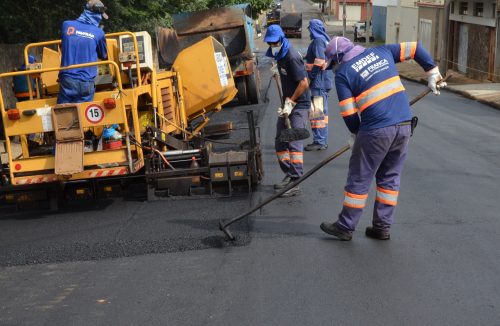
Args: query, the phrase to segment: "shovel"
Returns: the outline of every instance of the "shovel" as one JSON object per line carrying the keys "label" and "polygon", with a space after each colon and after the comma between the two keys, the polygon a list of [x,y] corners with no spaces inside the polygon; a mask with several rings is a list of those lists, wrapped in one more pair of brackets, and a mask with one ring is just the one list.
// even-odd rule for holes
{"label": "shovel", "polygon": [[[284,115],[286,129],[282,130],[277,139],[281,142],[289,142],[303,140],[309,138],[310,134],[308,130],[304,128],[292,128],[290,120],[288,114]],[[275,79],[280,98],[283,109],[284,103],[283,95],[280,83],[277,74],[274,74],[273,77]]]}

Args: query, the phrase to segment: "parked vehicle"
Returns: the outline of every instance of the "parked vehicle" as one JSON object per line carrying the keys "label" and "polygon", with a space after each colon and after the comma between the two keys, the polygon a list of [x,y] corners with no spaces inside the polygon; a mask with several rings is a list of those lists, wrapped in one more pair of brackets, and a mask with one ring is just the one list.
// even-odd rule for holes
{"label": "parked vehicle", "polygon": [[[353,25],[354,31],[354,42],[366,42],[366,34],[367,36],[366,29],[366,22],[357,22]],[[375,40],[373,34],[373,29],[370,23],[370,32],[369,41],[372,42]]]}
{"label": "parked vehicle", "polygon": [[280,25],[285,34],[286,37],[293,38],[302,38],[302,13],[282,13],[280,21]]}
{"label": "parked vehicle", "polygon": [[259,78],[255,54],[254,35],[254,24],[252,18],[251,7],[248,3],[232,6],[178,14],[173,15],[173,30],[161,27],[157,31],[157,39],[160,46],[159,59],[160,67],[169,69],[178,52],[206,37],[211,36],[218,40],[225,48],[231,67],[238,92],[237,96],[239,104],[244,105],[249,104],[257,104],[259,100]]}

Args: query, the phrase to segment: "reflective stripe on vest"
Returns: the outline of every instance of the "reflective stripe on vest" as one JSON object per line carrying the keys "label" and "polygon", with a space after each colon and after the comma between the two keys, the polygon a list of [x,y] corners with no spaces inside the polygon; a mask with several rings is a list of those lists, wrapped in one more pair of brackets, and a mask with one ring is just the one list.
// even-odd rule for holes
{"label": "reflective stripe on vest", "polygon": [[396,206],[398,197],[399,191],[390,190],[379,187],[377,187],[377,190],[376,201],[387,205]]}
{"label": "reflective stripe on vest", "polygon": [[358,112],[358,110],[357,106],[355,102],[355,98],[349,98],[339,102],[341,114],[343,118],[349,116]]}
{"label": "reflective stripe on vest", "polygon": [[368,194],[359,195],[357,194],[350,193],[346,191],[343,193],[345,194],[344,201],[343,205],[352,208],[364,208],[368,197]]}
{"label": "reflective stripe on vest", "polygon": [[324,120],[311,120],[311,128],[314,129],[321,129],[326,127]]}
{"label": "reflective stripe on vest", "polygon": [[410,59],[414,59],[415,54],[417,46],[417,42],[406,42],[400,44],[401,49],[400,52],[400,61],[403,62],[406,60]]}
{"label": "reflective stripe on vest", "polygon": [[301,152],[290,152],[290,157],[291,163],[299,164],[303,164],[303,153]]}
{"label": "reflective stripe on vest", "polygon": [[322,69],[320,70],[325,70],[327,67],[327,63],[325,59],[317,58],[316,57],[314,61],[311,65],[310,63],[306,63],[306,71],[312,71],[315,65],[316,66],[320,68]]}
{"label": "reflective stripe on vest", "polygon": [[356,103],[361,113],[368,107],[373,104],[386,98],[394,94],[405,90],[400,80],[399,76],[395,76],[375,85],[362,93],[356,98]]}
{"label": "reflective stripe on vest", "polygon": [[276,152],[277,156],[279,161],[290,161],[290,153],[287,151],[283,151],[281,152]]}

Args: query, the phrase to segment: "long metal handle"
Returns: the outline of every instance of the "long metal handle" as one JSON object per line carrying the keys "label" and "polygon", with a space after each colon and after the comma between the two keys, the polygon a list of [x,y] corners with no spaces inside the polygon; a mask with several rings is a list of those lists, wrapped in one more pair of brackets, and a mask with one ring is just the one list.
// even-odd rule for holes
{"label": "long metal handle", "polygon": [[279,95],[282,108],[284,107],[284,100],[282,91],[281,84],[278,78],[279,77],[278,74],[274,74],[273,77],[275,79]]}
{"label": "long metal handle", "polygon": [[262,202],[252,208],[248,211],[236,217],[225,223],[224,224],[221,218],[219,225],[220,230],[225,233],[230,240],[234,240],[235,238],[227,228],[230,225],[242,219],[256,211],[279,197],[287,191],[295,187],[304,181],[321,168],[344,153],[348,151],[351,147],[348,145],[346,145],[333,154],[328,157],[314,167],[306,173],[301,177],[287,186],[266,199]]}
{"label": "long metal handle", "polygon": [[[304,181],[317,171],[333,160],[349,150],[351,147],[350,145],[346,145],[319,163],[301,177],[287,186],[266,199],[262,202],[258,204],[246,212],[241,214],[225,223],[223,222],[222,217],[219,221],[219,229],[226,235],[229,240],[235,240],[235,238],[232,234],[228,229],[230,225],[248,216],[259,209],[278,198],[287,191],[295,187]],[[413,105],[432,91],[428,89],[418,95],[414,99],[410,101],[410,105]],[[448,75],[441,81],[445,81],[452,76]]]}
{"label": "long metal handle", "polygon": [[[410,106],[411,106],[417,102],[428,94],[432,91],[430,88],[427,88],[427,89],[419,94],[413,99],[409,102]],[[446,82],[452,75],[453,74],[447,74],[444,79],[441,80],[438,84],[442,82]]]}

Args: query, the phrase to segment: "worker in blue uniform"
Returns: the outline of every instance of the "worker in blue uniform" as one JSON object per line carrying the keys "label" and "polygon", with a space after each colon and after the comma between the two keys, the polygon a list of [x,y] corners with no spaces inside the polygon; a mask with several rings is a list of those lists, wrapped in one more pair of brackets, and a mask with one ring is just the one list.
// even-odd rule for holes
{"label": "worker in blue uniform", "polygon": [[320,227],[324,232],[346,241],[350,240],[365,207],[371,182],[375,176],[377,189],[373,214],[372,226],[366,228],[365,233],[368,237],[380,240],[388,240],[390,236],[390,228],[393,223],[395,209],[398,199],[401,175],[406,157],[411,131],[412,116],[406,91],[402,84],[395,63],[413,59],[428,73],[428,86],[439,96],[439,88],[446,86],[437,67],[429,54],[420,43],[412,42],[385,45],[367,49],[361,46],[355,46],[348,38],[334,37],[330,42],[325,53],[328,59],[339,65],[335,73],[335,83],[338,96],[341,114],[353,138],[352,150],[342,210],[334,223],[323,222]]}
{"label": "worker in blue uniform", "polygon": [[[92,62],[96,62],[98,58],[103,60],[107,59],[107,49],[104,31],[99,26],[102,19],[108,19],[105,7],[101,1],[97,0],[88,0],[85,6],[83,13],[75,20],[65,21],[62,26],[62,41],[61,48],[62,54],[61,67]],[[66,70],[61,70],[59,74],[59,79],[60,89],[57,103],[75,103],[92,101],[95,93],[95,86],[94,81],[97,74],[97,66],[86,67]]]}
{"label": "worker in blue uniform", "polygon": [[[285,175],[284,179],[273,186],[277,190],[282,189],[303,175],[303,140],[298,141],[284,142],[279,141],[278,138],[282,130],[286,129],[285,120],[285,115],[289,116],[292,128],[306,128],[308,121],[308,113],[311,103],[308,79],[303,59],[296,49],[291,45],[289,41],[285,36],[280,26],[276,25],[272,25],[268,27],[264,40],[270,46],[265,55],[276,60],[281,83],[284,105],[278,111],[277,130],[276,134],[275,147],[280,167]],[[281,197],[288,197],[300,194],[300,188],[297,186],[284,193]]]}
{"label": "worker in blue uniform", "polygon": [[[306,58],[306,68],[309,80],[309,86],[311,91],[313,110],[309,111],[316,114],[310,116],[310,120],[313,137],[313,142],[304,147],[306,151],[326,150],[328,146],[328,127],[329,119],[328,104],[329,92],[333,86],[333,72],[331,68],[327,69],[325,54],[326,47],[330,41],[330,37],[328,36],[321,20],[314,19],[309,22],[308,29],[310,33],[311,42],[308,48]],[[324,114],[317,114],[322,111]]]}

